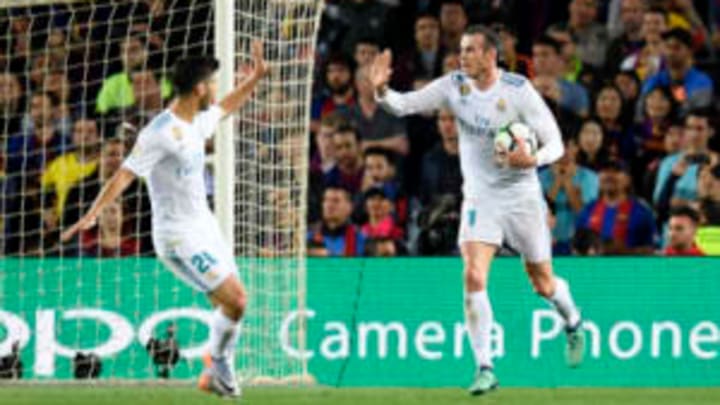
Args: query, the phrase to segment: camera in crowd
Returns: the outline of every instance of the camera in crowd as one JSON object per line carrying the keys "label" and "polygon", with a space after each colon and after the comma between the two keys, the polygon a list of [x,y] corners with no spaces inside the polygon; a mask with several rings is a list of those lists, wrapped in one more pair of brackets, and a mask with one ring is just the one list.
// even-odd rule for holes
{"label": "camera in crowd", "polygon": [[150,338],[146,346],[146,348],[155,366],[157,377],[166,379],[170,377],[170,372],[178,362],[180,358],[180,351],[176,336],[176,328],[175,324],[169,324],[166,330],[166,339]]}
{"label": "camera in crowd", "polygon": [[102,363],[100,357],[93,353],[85,354],[81,352],[77,352],[73,360],[74,377],[77,379],[94,379],[99,377],[102,371]]}
{"label": "camera in crowd", "polygon": [[460,198],[452,194],[445,194],[434,197],[430,204],[420,213],[418,220],[418,224],[420,228],[420,232],[418,240],[418,253],[421,255],[444,255],[453,254],[457,248],[457,237],[460,220]]}
{"label": "camera in crowd", "polygon": [[18,379],[22,378],[23,372],[23,364],[20,357],[20,347],[19,341],[15,341],[12,345],[10,354],[0,358],[0,379]]}

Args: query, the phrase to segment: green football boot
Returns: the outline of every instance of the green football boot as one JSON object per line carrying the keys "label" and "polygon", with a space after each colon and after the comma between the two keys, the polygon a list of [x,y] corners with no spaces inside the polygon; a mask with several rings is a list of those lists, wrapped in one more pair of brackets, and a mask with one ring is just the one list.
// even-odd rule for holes
{"label": "green football boot", "polygon": [[585,332],[582,326],[582,322],[578,322],[577,326],[566,329],[567,345],[566,343],[565,357],[567,365],[572,368],[576,368],[582,363],[585,353],[586,339]]}
{"label": "green football boot", "polygon": [[484,394],[498,387],[499,383],[498,379],[494,374],[491,368],[480,368],[477,372],[474,380],[472,384],[468,389],[469,393],[475,396]]}

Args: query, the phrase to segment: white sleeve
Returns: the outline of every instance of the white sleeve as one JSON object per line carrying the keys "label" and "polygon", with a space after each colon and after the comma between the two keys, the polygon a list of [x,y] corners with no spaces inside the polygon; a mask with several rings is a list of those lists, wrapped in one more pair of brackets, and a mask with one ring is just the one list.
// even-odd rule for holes
{"label": "white sleeve", "polygon": [[212,105],[205,111],[197,115],[196,120],[198,129],[201,133],[204,139],[208,139],[212,137],[216,130],[219,123],[225,114],[224,110],[218,105]]}
{"label": "white sleeve", "polygon": [[382,97],[377,97],[377,100],[381,106],[389,112],[398,116],[402,116],[431,111],[439,109],[445,104],[447,91],[451,85],[450,76],[444,76],[435,80],[418,90],[405,93],[401,93],[388,89]]}
{"label": "white sleeve", "polygon": [[536,154],[538,167],[555,162],[564,154],[564,148],[561,133],[555,118],[553,114],[542,98],[529,81],[526,81],[520,90],[521,96],[518,100],[519,111],[526,124],[536,131],[540,147]]}
{"label": "white sleeve", "polygon": [[155,165],[165,156],[166,150],[163,145],[161,133],[151,132],[147,130],[142,130],[138,137],[131,153],[123,163],[122,167],[126,168],[138,176],[144,178],[148,177]]}

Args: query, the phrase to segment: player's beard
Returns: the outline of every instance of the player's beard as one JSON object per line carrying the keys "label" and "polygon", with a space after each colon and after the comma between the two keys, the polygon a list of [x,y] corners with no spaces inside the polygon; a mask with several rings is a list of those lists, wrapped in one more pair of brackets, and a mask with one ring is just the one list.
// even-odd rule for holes
{"label": "player's beard", "polygon": [[333,95],[342,95],[346,94],[350,87],[351,86],[349,82],[347,83],[339,84],[335,86],[331,86],[329,89]]}
{"label": "player's beard", "polygon": [[210,105],[210,99],[211,99],[209,95],[207,95],[200,99],[199,108],[200,111],[204,111],[208,109]]}

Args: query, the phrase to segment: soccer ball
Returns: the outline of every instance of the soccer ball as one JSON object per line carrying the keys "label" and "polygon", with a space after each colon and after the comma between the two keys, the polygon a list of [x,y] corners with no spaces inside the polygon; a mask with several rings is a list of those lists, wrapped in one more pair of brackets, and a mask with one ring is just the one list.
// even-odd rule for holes
{"label": "soccer ball", "polygon": [[536,133],[528,126],[521,122],[516,121],[509,123],[498,130],[494,138],[494,144],[496,161],[500,164],[504,164],[506,159],[507,153],[514,150],[518,145],[517,139],[521,138],[525,140],[525,152],[530,155],[534,155],[537,150],[538,143]]}

